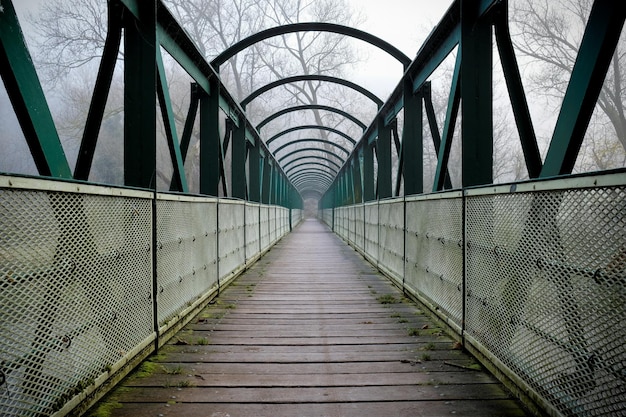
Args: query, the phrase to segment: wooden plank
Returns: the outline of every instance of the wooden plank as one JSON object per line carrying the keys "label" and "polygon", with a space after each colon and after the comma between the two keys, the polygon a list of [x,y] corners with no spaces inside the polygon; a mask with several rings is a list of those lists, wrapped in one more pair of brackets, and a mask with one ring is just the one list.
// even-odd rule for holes
{"label": "wooden plank", "polygon": [[[457,414],[479,416],[526,416],[518,403],[511,399],[503,387],[427,317],[419,307],[402,299],[402,294],[359,256],[317,221],[308,220],[280,242],[182,330],[136,374],[124,380],[124,389],[116,391],[109,399],[116,405],[108,409],[111,416],[195,416],[324,415],[363,416],[378,415],[409,416]],[[396,303],[382,304],[379,297],[386,294],[394,296]]]}

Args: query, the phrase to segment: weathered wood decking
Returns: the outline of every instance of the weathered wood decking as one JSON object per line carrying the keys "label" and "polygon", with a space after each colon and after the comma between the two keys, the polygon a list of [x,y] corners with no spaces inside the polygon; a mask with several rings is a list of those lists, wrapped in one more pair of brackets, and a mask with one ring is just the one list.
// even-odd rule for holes
{"label": "weathered wood decking", "polygon": [[494,378],[485,372],[412,303],[403,300],[400,292],[318,221],[309,219],[285,238],[220,296],[217,302],[209,306],[168,344],[125,381],[101,406],[101,410],[114,416],[440,416],[446,415],[501,416],[520,416],[526,414]]}

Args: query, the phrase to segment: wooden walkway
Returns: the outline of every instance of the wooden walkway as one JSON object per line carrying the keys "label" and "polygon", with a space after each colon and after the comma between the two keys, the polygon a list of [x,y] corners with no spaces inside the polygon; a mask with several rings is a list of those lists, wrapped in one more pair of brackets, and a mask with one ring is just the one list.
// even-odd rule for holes
{"label": "wooden walkway", "polygon": [[160,351],[123,382],[117,390],[100,404],[101,415],[122,416],[275,416],[442,416],[446,415],[499,416],[522,416],[526,414],[495,379],[486,373],[415,305],[402,298],[402,294],[355,252],[315,219],[309,219],[286,237],[221,295],[216,303],[209,306]]}

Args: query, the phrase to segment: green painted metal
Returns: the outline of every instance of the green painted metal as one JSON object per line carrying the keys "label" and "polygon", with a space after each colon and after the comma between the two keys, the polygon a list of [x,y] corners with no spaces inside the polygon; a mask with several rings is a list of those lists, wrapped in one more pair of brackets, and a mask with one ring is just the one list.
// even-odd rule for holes
{"label": "green painted metal", "polygon": [[[404,195],[413,195],[423,193],[423,121],[422,94],[420,89],[414,95],[411,80],[405,79],[405,92],[403,101],[405,106],[404,115],[404,124],[402,132],[402,149],[400,153],[400,166],[402,167],[404,184]],[[396,195],[399,195],[400,173],[397,174],[398,182],[396,188]]]}
{"label": "green painted metal", "polygon": [[245,199],[246,197],[247,186],[246,181],[246,162],[247,150],[245,132],[246,134],[246,128],[243,123],[240,127],[234,127],[232,141],[231,166],[231,196],[235,198]]}
{"label": "green painted metal", "polygon": [[618,2],[610,0],[596,0],[593,5],[574,66],[568,86],[540,176],[549,177],[558,175],[571,174],[605,77],[618,42],[620,37],[626,14],[626,8]]}
{"label": "green painted metal", "polygon": [[184,166],[177,134],[174,113],[171,102],[165,70],[160,50],[156,49],[155,53],[156,57],[157,71],[157,94],[161,110],[162,118],[172,162],[173,170],[173,174],[171,190],[176,191],[188,192],[188,188],[186,179]]}
{"label": "green painted metal", "polygon": [[261,161],[259,149],[261,141],[257,141],[254,145],[249,146],[248,155],[248,170],[249,174],[248,183],[248,192],[249,200],[255,202],[261,202],[261,180],[262,176],[261,167]]}
{"label": "green painted metal", "polygon": [[290,168],[285,170],[285,174],[289,177],[290,173],[299,168],[308,167],[314,167],[323,168],[325,171],[330,173],[336,176],[338,172],[338,170],[336,170],[329,166],[320,162],[313,161],[310,161],[306,162],[302,162],[302,163],[291,166]]}
{"label": "green painted metal", "polygon": [[391,130],[390,126],[384,124],[383,118],[378,118],[378,137],[376,144],[378,168],[377,173],[378,198],[381,199],[392,197],[392,177],[391,173],[392,167],[391,142]]}
{"label": "green painted metal", "polygon": [[355,203],[359,203],[363,202],[363,193],[361,173],[360,162],[359,158],[352,158],[352,172],[354,199]]}
{"label": "green painted metal", "polygon": [[528,172],[530,178],[537,178],[540,174],[542,167],[542,162],[532,121],[521,79],[519,68],[515,54],[508,25],[508,1],[503,1],[498,7],[497,13],[495,13],[494,24],[496,41],[500,57],[514,116],[519,134]]}
{"label": "green painted metal", "polygon": [[313,104],[307,105],[301,105],[283,109],[269,116],[257,125],[255,129],[259,130],[268,123],[277,118],[283,115],[293,112],[307,110],[322,110],[335,113],[340,115],[348,119],[358,125],[360,128],[365,129],[366,125],[351,114],[339,109],[330,106]]}
{"label": "green painted metal", "polygon": [[337,33],[359,39],[378,47],[392,56],[402,63],[405,69],[411,63],[411,59],[394,46],[368,33],[353,28],[331,23],[313,22],[315,23],[301,23],[289,24],[265,30],[252,35],[240,41],[228,48],[215,58],[211,63],[212,67],[217,69],[229,59],[246,48],[266,39],[273,37],[295,32],[316,31]]}
{"label": "green painted metal", "polygon": [[296,82],[307,81],[320,81],[338,84],[348,87],[364,95],[374,102],[379,109],[383,105],[383,101],[370,91],[357,84],[351,82],[347,80],[331,76],[312,74],[307,75],[303,75],[288,77],[270,83],[256,90],[241,101],[241,105],[245,108],[249,103],[260,95],[270,90],[279,86]]}
{"label": "green painted metal", "polygon": [[331,132],[340,135],[354,145],[356,144],[356,141],[348,135],[343,132],[336,129],[324,126],[318,125],[304,125],[292,127],[276,134],[270,138],[265,142],[268,146],[275,140],[281,137],[286,134],[291,133],[295,131],[312,129],[315,130],[322,130]]}
{"label": "green painted metal", "polygon": [[314,171],[307,172],[303,172],[296,176],[291,177],[292,182],[296,188],[305,180],[312,180],[316,182],[325,187],[328,187],[333,181],[335,178],[331,176],[322,172]]}
{"label": "green painted metal", "polygon": [[108,6],[107,35],[90,105],[74,171],[74,178],[81,180],[88,180],[106,105],[121,42],[123,9],[118,1],[112,1]]}
{"label": "green painted metal", "polygon": [[343,164],[346,160],[342,158],[334,153],[325,149],[310,147],[306,147],[308,148],[303,148],[297,149],[285,155],[278,159],[278,163],[282,162],[289,157],[300,153],[307,152],[319,152],[324,153],[333,157],[340,161]]}
{"label": "green painted metal", "polygon": [[[439,155],[441,147],[441,139],[432,100],[430,82],[426,82],[420,90],[424,100],[424,105],[426,112],[434,148],[437,158]],[[452,188],[450,176],[447,167],[439,175],[444,175],[443,184],[443,189],[450,189]],[[440,179],[438,179],[433,183],[437,184]],[[449,129],[446,133],[446,137],[448,135]],[[455,110],[452,114],[456,114]]]}
{"label": "green painted metal", "polygon": [[156,98],[157,73],[155,64],[157,39],[156,38],[156,1],[151,1],[137,2],[137,11],[139,18],[135,23],[126,25],[124,37],[124,181],[125,185],[146,188],[156,188]]}
{"label": "green painted metal", "polygon": [[292,174],[289,178],[294,184],[297,184],[297,180],[305,176],[309,176],[311,175],[328,180],[329,182],[328,184],[332,183],[334,176],[326,171],[321,169],[315,168],[307,168],[300,171]]}
{"label": "green painted metal", "polygon": [[184,163],[186,158],[191,140],[193,129],[198,111],[200,98],[199,91],[200,86],[196,83],[190,83],[190,101],[181,139],[181,151]]}
{"label": "green painted metal", "polygon": [[220,85],[217,79],[211,79],[211,96],[202,91],[200,97],[200,193],[207,195],[218,196],[218,190],[220,178],[220,168],[219,164],[221,143],[220,143],[219,120],[219,102],[218,98]]}
{"label": "green painted metal", "polygon": [[460,90],[461,54],[458,54],[456,60],[451,86],[446,115],[446,119],[444,125],[441,143],[438,149],[436,148],[438,160],[433,183],[432,191],[435,192],[442,190],[445,182],[445,178],[448,177],[447,171],[447,166],[459,107],[460,103]]}
{"label": "green painted metal", "polygon": [[492,31],[491,22],[480,17],[480,0],[464,0],[461,4],[461,35],[460,46],[462,82],[460,83],[462,120],[461,119],[462,141],[462,186],[467,187],[493,183],[493,122]]}
{"label": "green painted metal", "polygon": [[271,176],[270,170],[269,157],[263,157],[261,162],[262,166],[262,172],[261,199],[263,204],[268,204],[270,200],[270,184]]}
{"label": "green painted metal", "polygon": [[363,153],[363,198],[364,202],[375,200],[376,196],[374,186],[374,164],[373,145],[368,145],[367,143],[362,147]]}
{"label": "green painted metal", "polygon": [[276,157],[279,152],[291,146],[296,145],[300,143],[320,143],[326,146],[326,145],[334,147],[345,153],[347,157],[350,153],[350,151],[344,147],[338,144],[328,140],[315,138],[304,138],[302,139],[298,139],[290,141],[282,145],[273,151],[273,153]]}
{"label": "green painted metal", "polygon": [[72,178],[72,173],[67,160],[30,55],[27,48],[13,5],[11,0],[3,0],[2,5],[4,9],[0,14],[0,73],[36,166],[40,175],[68,179]]}
{"label": "green painted metal", "polygon": [[333,161],[327,158],[314,155],[307,155],[295,158],[284,164],[282,166],[284,170],[287,170],[290,165],[295,163],[299,161],[311,159],[314,160],[324,161],[326,164],[330,165],[329,168],[337,168],[333,171],[338,172],[341,166]]}
{"label": "green painted metal", "polygon": [[331,184],[332,180],[325,179],[321,177],[309,176],[303,176],[293,180],[296,188],[302,190],[313,187],[314,186],[319,188],[317,189],[327,189],[330,184]]}

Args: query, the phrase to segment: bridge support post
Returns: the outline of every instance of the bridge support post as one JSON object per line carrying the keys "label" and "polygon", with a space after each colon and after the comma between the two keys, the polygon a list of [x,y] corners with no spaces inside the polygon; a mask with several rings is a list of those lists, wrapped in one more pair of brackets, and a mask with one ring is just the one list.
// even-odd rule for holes
{"label": "bridge support post", "polygon": [[151,1],[137,2],[138,11],[140,18],[125,26],[124,39],[124,157],[124,184],[130,186],[149,188],[156,188],[157,171],[156,162],[156,89],[157,78],[156,69],[156,1]]}
{"label": "bridge support post", "polygon": [[392,197],[392,190],[391,167],[392,163],[391,154],[391,128],[389,125],[385,125],[384,118],[380,117],[378,121],[378,138],[376,142],[377,143],[378,177],[377,185],[378,191],[378,198],[381,199]]}
{"label": "bridge support post", "polygon": [[479,16],[480,10],[480,0],[464,0],[461,4],[461,36],[459,50],[462,58],[461,63],[461,74],[462,82],[460,83],[462,120],[462,187],[488,184],[493,183],[493,114],[492,59],[492,29],[491,22]]}
{"label": "bridge support post", "polygon": [[423,95],[421,89],[414,95],[412,83],[410,79],[404,79],[404,125],[402,133],[402,153],[404,180],[404,195],[411,195],[423,193],[423,118],[422,99]]}
{"label": "bridge support post", "polygon": [[362,148],[363,158],[363,201],[365,202],[374,200],[376,198],[375,194],[374,185],[374,172],[373,155],[373,151],[372,146],[365,143]]}
{"label": "bridge support post", "polygon": [[207,195],[217,196],[220,177],[220,161],[219,154],[221,146],[219,127],[219,82],[215,79],[210,79],[210,96],[202,92],[200,96],[200,193]]}
{"label": "bridge support post", "polygon": [[245,167],[246,157],[246,130],[245,125],[240,119],[240,125],[234,127],[232,142],[231,167],[231,183],[232,185],[231,196],[236,198],[245,199],[246,197],[246,171]]}
{"label": "bridge support post", "polygon": [[261,202],[261,179],[260,156],[260,144],[258,140],[256,140],[254,145],[250,146],[248,153],[248,169],[249,173],[248,184],[248,197],[250,201],[257,202]]}

